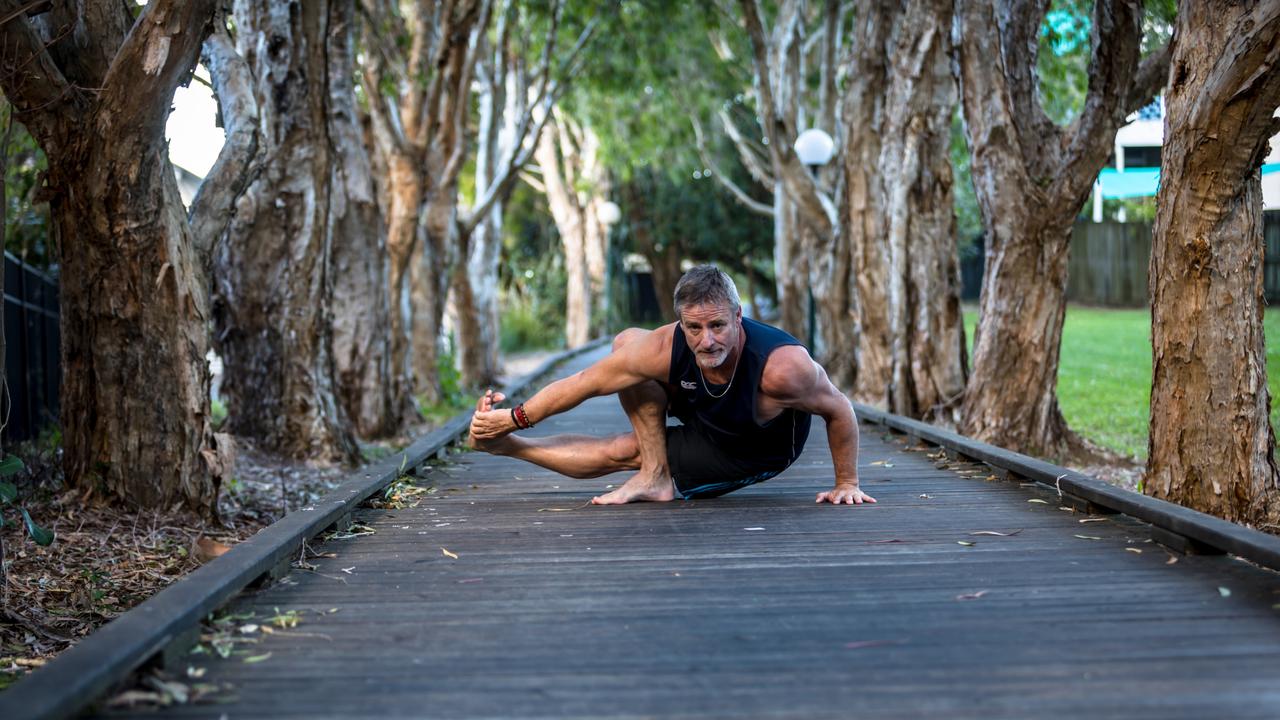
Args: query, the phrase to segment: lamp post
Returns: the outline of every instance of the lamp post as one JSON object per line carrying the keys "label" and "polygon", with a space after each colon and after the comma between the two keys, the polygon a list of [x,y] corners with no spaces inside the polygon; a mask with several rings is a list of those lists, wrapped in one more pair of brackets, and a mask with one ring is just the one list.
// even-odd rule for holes
{"label": "lamp post", "polygon": [[[800,161],[808,168],[816,187],[819,168],[827,164],[834,155],[834,142],[830,135],[820,129],[811,128],[799,134],[793,146]],[[816,353],[816,306],[812,290],[812,284],[808,282],[808,348],[812,353]]]}

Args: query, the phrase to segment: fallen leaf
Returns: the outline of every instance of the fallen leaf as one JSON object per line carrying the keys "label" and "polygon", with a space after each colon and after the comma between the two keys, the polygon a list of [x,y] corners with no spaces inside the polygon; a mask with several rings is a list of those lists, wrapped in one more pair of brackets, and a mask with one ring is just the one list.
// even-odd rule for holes
{"label": "fallen leaf", "polygon": [[983,590],[973,593],[962,594],[956,596],[956,600],[962,601],[979,599],[988,593],[988,590]]}
{"label": "fallen leaf", "polygon": [[1230,589],[1224,586],[1219,586],[1218,589],[1221,597],[1230,597],[1231,593]]}
{"label": "fallen leaf", "polygon": [[352,566],[348,568],[340,568],[341,572],[351,575],[356,566]]}
{"label": "fallen leaf", "polygon": [[995,531],[979,531],[970,533],[970,535],[981,536],[994,536],[1007,537],[1017,535],[1023,530],[1019,529],[1008,533],[1004,533]]}
{"label": "fallen leaf", "polygon": [[1168,559],[1165,564],[1168,565],[1176,564],[1178,562],[1178,558],[1176,556],[1170,555]]}
{"label": "fallen leaf", "polygon": [[1125,550],[1133,553],[1140,554],[1142,553],[1142,549],[1127,547]]}
{"label": "fallen leaf", "polygon": [[256,624],[248,624],[240,626],[239,630],[242,634],[251,634],[255,633],[259,630],[259,626]]}
{"label": "fallen leaf", "polygon": [[866,640],[862,641],[855,641],[847,643],[843,646],[847,649],[858,649],[872,647],[903,644],[904,641],[896,640]]}
{"label": "fallen leaf", "polygon": [[202,564],[222,555],[231,549],[229,546],[207,537],[201,536],[196,541],[196,546],[193,555],[196,560]]}
{"label": "fallen leaf", "polygon": [[187,669],[186,673],[189,678],[198,679],[203,677],[208,669],[204,668],[198,668],[190,665]]}
{"label": "fallen leaf", "polygon": [[885,460],[881,460],[879,461],[875,461],[870,463],[871,466],[882,466],[886,465],[887,461]]}
{"label": "fallen leaf", "polygon": [[959,544],[963,546],[968,546],[970,547],[975,545],[976,543],[968,541],[957,541],[957,544]]}
{"label": "fallen leaf", "polygon": [[536,511],[539,512],[561,512],[570,511],[575,508],[541,508]]}
{"label": "fallen leaf", "polygon": [[742,528],[746,531],[762,531],[766,529],[763,527],[745,527],[747,528]]}
{"label": "fallen leaf", "polygon": [[1037,499],[1030,499],[1026,502],[1030,503],[1043,504],[1048,504],[1048,502],[1044,500],[1036,498]]}
{"label": "fallen leaf", "polygon": [[259,655],[247,657],[242,661],[246,664],[258,663],[266,660],[272,656],[272,652],[269,652]]}
{"label": "fallen leaf", "polygon": [[459,584],[466,584],[482,582],[484,578],[480,578],[469,578],[461,579],[456,582]]}
{"label": "fallen leaf", "polygon": [[458,555],[442,547],[441,550],[444,555],[453,559],[458,559]]}
{"label": "fallen leaf", "polygon": [[883,467],[890,468],[894,467],[894,464],[888,462],[884,462],[886,463],[883,463]]}
{"label": "fallen leaf", "polygon": [[1106,520],[1106,518],[1085,518],[1078,521],[1080,523],[1101,522]]}
{"label": "fallen leaf", "polygon": [[932,499],[933,496],[926,494],[922,494],[918,496],[920,497],[918,498],[925,499]]}
{"label": "fallen leaf", "polygon": [[868,541],[868,544],[881,544],[898,543],[907,542],[900,539],[887,539],[885,540]]}
{"label": "fallen leaf", "polygon": [[1075,533],[1074,537],[1082,539],[1091,540],[1100,540],[1103,538],[1096,536],[1092,536],[1076,534]]}

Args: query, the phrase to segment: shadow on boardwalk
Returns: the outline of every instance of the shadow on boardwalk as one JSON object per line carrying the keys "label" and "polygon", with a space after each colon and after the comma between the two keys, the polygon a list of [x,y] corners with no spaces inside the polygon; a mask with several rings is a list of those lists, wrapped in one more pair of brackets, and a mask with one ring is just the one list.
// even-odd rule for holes
{"label": "shadow on boardwalk", "polygon": [[[815,506],[814,495],[831,484],[830,459],[820,423],[796,466],[768,482],[716,500],[616,507],[582,507],[585,500],[626,476],[575,481],[514,461],[466,452],[435,471],[427,482],[437,488],[414,509],[361,511],[371,534],[324,543],[314,571],[296,571],[278,585],[243,597],[234,610],[255,615],[244,624],[297,612],[298,627],[263,636],[227,659],[197,654],[188,661],[204,682],[222,685],[216,704],[170,707],[160,716],[243,717],[956,717],[1273,718],[1280,714],[1280,576],[1228,557],[1173,556],[1151,541],[1145,525],[1121,516],[1092,517],[1059,509],[1057,497],[1014,483],[991,481],[977,464],[940,469],[928,454],[864,424],[860,464],[863,483],[880,504],[857,507]],[[623,431],[627,422],[613,399],[596,399],[531,431],[536,434]]]}

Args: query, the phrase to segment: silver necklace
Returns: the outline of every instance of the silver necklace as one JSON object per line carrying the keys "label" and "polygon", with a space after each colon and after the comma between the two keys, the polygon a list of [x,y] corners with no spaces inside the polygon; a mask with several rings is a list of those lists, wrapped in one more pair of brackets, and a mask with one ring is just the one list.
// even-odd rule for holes
{"label": "silver necklace", "polygon": [[740,363],[740,355],[735,361],[734,368],[729,382],[723,391],[718,396],[712,393],[709,385],[705,379],[700,366],[694,361],[697,368],[704,387],[707,393],[711,398],[716,399],[722,398],[729,391],[736,376],[736,370]]}

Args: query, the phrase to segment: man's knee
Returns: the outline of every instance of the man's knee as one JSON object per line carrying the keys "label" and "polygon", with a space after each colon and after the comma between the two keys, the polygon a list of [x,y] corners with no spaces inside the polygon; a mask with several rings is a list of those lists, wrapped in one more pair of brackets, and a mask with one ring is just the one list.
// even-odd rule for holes
{"label": "man's knee", "polygon": [[640,454],[639,444],[634,433],[625,433],[613,437],[607,448],[607,453],[611,462],[624,469],[638,467]]}
{"label": "man's knee", "polygon": [[625,345],[647,335],[650,331],[639,328],[629,328],[622,331],[615,336],[612,347],[614,351],[618,350]]}

